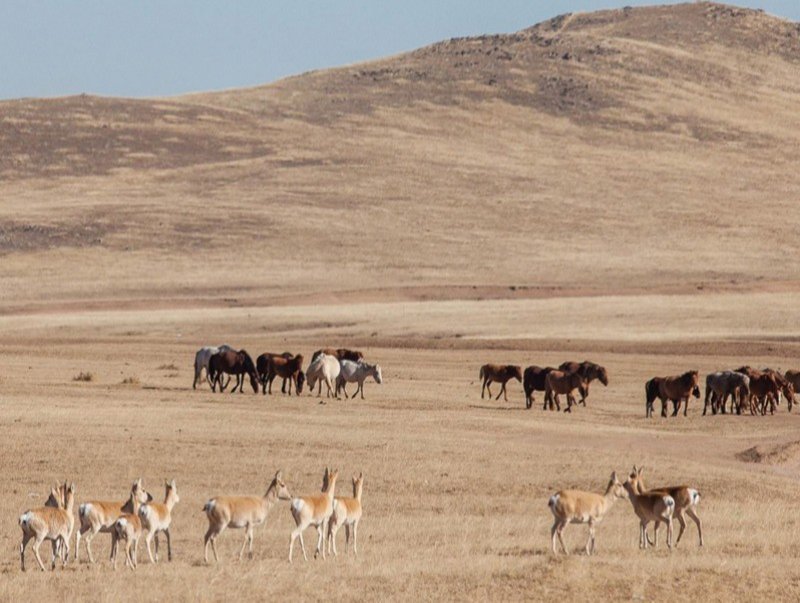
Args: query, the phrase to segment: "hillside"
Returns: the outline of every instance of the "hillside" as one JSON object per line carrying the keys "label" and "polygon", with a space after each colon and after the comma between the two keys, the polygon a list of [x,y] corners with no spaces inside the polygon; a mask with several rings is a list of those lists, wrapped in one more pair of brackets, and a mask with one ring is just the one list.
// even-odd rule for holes
{"label": "hillside", "polygon": [[31,304],[102,303],[205,305],[284,303],[297,299],[328,300],[432,299],[714,291],[795,290],[800,280],[792,261],[797,252],[800,127],[800,25],[757,12],[707,2],[561,16],[516,33],[450,40],[378,61],[300,75],[261,87],[150,100],[78,97],[0,102],[0,241],[1,309],[20,312]]}

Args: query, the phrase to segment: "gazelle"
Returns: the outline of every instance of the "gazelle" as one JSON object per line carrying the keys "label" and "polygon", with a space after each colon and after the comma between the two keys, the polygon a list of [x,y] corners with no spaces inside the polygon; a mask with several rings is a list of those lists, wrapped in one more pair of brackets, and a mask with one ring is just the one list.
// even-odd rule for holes
{"label": "gazelle", "polygon": [[323,559],[325,558],[324,541],[325,533],[328,527],[328,522],[333,512],[333,507],[335,484],[338,477],[338,470],[334,469],[328,473],[327,486],[321,495],[313,495],[293,499],[291,503],[291,512],[297,527],[292,531],[290,539],[289,561],[292,562],[292,557],[294,542],[299,537],[304,559],[307,560],[302,533],[309,526],[316,526],[319,534],[315,558],[321,551]]}
{"label": "gazelle", "polygon": [[335,540],[339,528],[344,525],[346,532],[345,554],[347,551],[350,540],[351,528],[353,536],[353,550],[357,556],[357,530],[362,514],[361,498],[363,489],[363,472],[357,476],[353,476],[352,480],[353,486],[353,498],[342,497],[334,499],[333,512],[329,521],[329,526],[327,534],[328,544],[328,553],[338,554],[336,549]]}
{"label": "gazelle", "polygon": [[136,568],[138,564],[138,545],[142,532],[142,522],[138,513],[140,506],[136,494],[132,491],[128,502],[126,506],[132,508],[132,512],[125,513],[118,517],[113,524],[111,532],[112,536],[112,542],[111,559],[113,563],[113,568],[116,570],[118,548],[120,540],[124,540],[126,544],[125,552],[126,556],[126,565],[132,569]]}
{"label": "gazelle", "polygon": [[[91,563],[95,563],[90,544],[97,532],[111,532],[113,524],[122,514],[136,512],[131,505],[130,498],[126,501],[120,502],[96,501],[90,501],[83,503],[79,506],[79,514],[80,527],[76,534],[75,560],[78,561],[81,536],[85,534],[86,549]],[[142,487],[142,478],[138,478],[131,486],[131,494],[138,504],[142,504],[152,501],[152,496]]]}
{"label": "gazelle", "polygon": [[[148,555],[151,563],[158,562],[158,552],[159,548],[158,533],[163,531],[167,539],[168,555],[168,561],[172,560],[170,527],[172,510],[176,503],[180,501],[175,480],[165,482],[166,493],[164,503],[145,503],[139,509],[138,514],[142,522],[143,529],[147,530],[146,543]],[[155,560],[152,553],[151,544],[155,539]]]}
{"label": "gazelle", "polygon": [[[73,512],[75,487],[74,483],[70,483],[65,490],[61,487],[52,489],[48,504],[54,502],[56,506],[46,506],[26,511],[19,518],[19,524],[23,534],[20,549],[21,568],[25,572],[25,550],[29,541],[34,540],[33,548],[35,557],[41,570],[45,570],[39,551],[39,547],[44,540],[52,540],[52,552],[51,569],[55,569],[57,556],[62,556],[62,566],[66,566],[69,552],[69,543],[74,525],[74,519]],[[63,495],[63,508],[61,505]]]}
{"label": "gazelle", "polygon": [[604,494],[600,494],[576,490],[561,490],[550,497],[548,505],[555,518],[551,531],[551,541],[553,554],[557,554],[556,545],[556,537],[560,543],[564,553],[569,554],[562,536],[564,530],[569,523],[589,523],[589,537],[585,549],[587,555],[593,554],[595,550],[595,525],[600,522],[618,498],[626,498],[627,494],[623,486],[618,479],[616,472],[612,472],[611,476]]}
{"label": "gazelle", "polygon": [[[624,484],[635,513],[640,518],[640,528],[639,547],[646,549],[649,543],[646,531],[647,524],[651,521],[658,523],[663,522],[667,524],[667,545],[671,550],[673,532],[672,519],[675,509],[675,501],[670,495],[659,492],[649,492],[639,493],[637,486],[630,478]],[[655,536],[655,544],[657,547],[657,530]]]}
{"label": "gazelle", "polygon": [[[673,517],[677,519],[680,525],[679,533],[675,542],[676,547],[686,528],[686,522],[683,516],[684,512],[691,517],[697,526],[699,537],[699,547],[704,545],[701,520],[696,512],[696,508],[701,498],[697,489],[686,486],[668,487],[663,487],[647,490],[642,477],[643,467],[634,466],[633,471],[630,475],[630,479],[636,486],[638,493],[651,492],[657,492],[661,494],[666,494],[672,497],[675,503],[674,513]],[[655,533],[659,529],[660,522],[656,521],[655,526]]]}
{"label": "gazelle", "polygon": [[218,562],[215,540],[227,527],[246,529],[245,538],[239,554],[240,561],[249,542],[249,558],[253,557],[253,530],[255,526],[264,523],[271,508],[279,500],[290,500],[291,496],[282,478],[282,471],[277,471],[264,496],[225,496],[212,498],[204,505],[203,510],[206,514],[209,522],[209,527],[204,538],[204,562],[208,562],[208,547],[210,542],[214,556],[214,560]]}

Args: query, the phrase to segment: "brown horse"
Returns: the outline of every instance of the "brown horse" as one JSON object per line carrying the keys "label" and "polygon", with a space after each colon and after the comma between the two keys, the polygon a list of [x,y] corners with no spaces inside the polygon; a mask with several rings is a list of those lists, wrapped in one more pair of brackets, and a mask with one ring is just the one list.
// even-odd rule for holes
{"label": "brown horse", "polygon": [[[681,402],[685,402],[684,415],[687,416],[689,398],[693,396],[698,399],[700,398],[699,377],[698,371],[692,370],[678,376],[672,376],[652,379],[646,383],[646,387],[648,411],[647,416],[652,416],[652,405],[656,397],[660,399],[662,404],[661,417],[667,417],[667,402],[672,400],[674,407],[672,416],[677,416]],[[653,390],[657,388],[657,393]]]}
{"label": "brown horse", "polygon": [[586,398],[589,394],[589,386],[593,380],[598,379],[604,386],[608,386],[608,378],[606,368],[593,362],[586,360],[580,363],[573,361],[564,362],[559,366],[559,370],[566,372],[577,372],[584,378],[587,384],[586,389],[586,396],[581,398],[579,401],[584,407],[586,403]]}
{"label": "brown horse", "polygon": [[540,391],[544,392],[546,388],[545,380],[548,373],[556,369],[549,367],[543,368],[535,365],[531,365],[525,369],[523,379],[523,384],[526,400],[526,408],[530,409],[534,401],[534,391]]}
{"label": "brown horse", "polygon": [[501,388],[495,400],[499,399],[501,393],[507,402],[506,389],[506,383],[511,379],[515,379],[522,382],[522,371],[520,366],[514,365],[505,365],[485,364],[480,369],[479,376],[482,380],[482,390],[481,397],[484,398],[484,391],[488,392],[490,399],[492,395],[489,387],[492,382],[497,382],[501,383]]}
{"label": "brown horse", "polygon": [[552,370],[545,376],[545,396],[544,407],[545,411],[549,405],[552,411],[554,403],[557,409],[561,411],[558,396],[565,393],[567,397],[567,406],[563,412],[571,412],[571,407],[577,403],[572,392],[577,389],[582,397],[586,397],[586,393],[587,383],[583,376],[576,372],[567,372],[559,370]]}
{"label": "brown horse", "polygon": [[[800,391],[800,371],[796,370],[787,370],[784,375],[784,379],[792,386],[794,392]],[[794,399],[790,399],[788,407],[789,411],[791,411]]]}
{"label": "brown horse", "polygon": [[[257,356],[256,365],[259,381],[262,386],[263,393],[266,394],[269,360],[274,357],[280,356],[287,359],[293,358],[294,354],[287,352],[280,354],[267,352]],[[282,382],[281,392],[286,393],[285,387],[287,379],[283,379]],[[269,384],[271,388],[271,382]]]}
{"label": "brown horse", "polygon": [[302,370],[303,358],[303,354],[299,354],[290,358],[286,358],[282,356],[275,356],[269,359],[267,373],[267,377],[265,383],[269,383],[269,393],[271,394],[271,385],[277,375],[288,381],[288,393],[291,397],[292,383],[295,383],[296,394],[299,395],[302,391],[305,380],[305,375]]}
{"label": "brown horse", "polygon": [[750,409],[751,415],[758,411],[765,416],[769,405],[770,414],[774,414],[776,407],[779,402],[780,393],[783,393],[787,400],[793,400],[794,393],[794,389],[791,383],[777,373],[772,371],[765,371],[750,378]]}
{"label": "brown horse", "polygon": [[258,378],[256,368],[249,354],[244,350],[235,351],[233,350],[228,350],[212,355],[209,361],[208,375],[209,374],[212,386],[212,391],[216,391],[216,385],[220,384],[220,392],[224,391],[222,380],[222,374],[236,375],[237,381],[230,393],[234,393],[237,388],[243,394],[244,374],[248,374],[254,392],[258,393]]}

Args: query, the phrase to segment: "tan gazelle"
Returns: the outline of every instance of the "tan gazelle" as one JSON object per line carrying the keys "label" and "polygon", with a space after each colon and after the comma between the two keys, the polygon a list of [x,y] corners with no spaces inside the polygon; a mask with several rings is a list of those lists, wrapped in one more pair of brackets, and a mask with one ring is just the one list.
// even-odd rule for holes
{"label": "tan gazelle", "polygon": [[352,477],[353,489],[353,497],[335,497],[333,507],[333,512],[329,521],[329,526],[327,534],[328,544],[328,553],[337,554],[335,539],[339,528],[345,526],[345,553],[347,552],[352,530],[353,550],[357,556],[357,532],[359,523],[362,516],[362,507],[361,500],[363,488],[363,473]]}
{"label": "tan gazelle", "polygon": [[78,515],[80,526],[76,533],[76,539],[75,560],[78,561],[81,536],[85,536],[86,547],[90,562],[95,562],[91,549],[91,542],[96,534],[100,532],[111,532],[114,522],[123,514],[136,512],[130,502],[132,498],[136,500],[137,504],[143,504],[152,500],[152,496],[143,489],[141,477],[132,483],[128,500],[114,502],[94,500],[80,504]]}
{"label": "tan gazelle", "polygon": [[[642,475],[645,468],[633,466],[633,472],[629,475],[630,479],[635,485],[638,493],[653,492],[670,495],[675,503],[674,516],[678,521],[680,526],[679,533],[674,544],[677,546],[686,528],[686,522],[684,518],[684,513],[690,516],[697,526],[699,537],[699,546],[703,546],[704,542],[701,521],[696,511],[701,498],[698,490],[687,485],[663,487],[649,489],[645,486]],[[661,522],[656,520],[654,532],[658,531]],[[653,535],[657,539],[657,534]]]}
{"label": "tan gazelle", "polygon": [[[159,548],[158,533],[163,532],[166,536],[168,551],[168,561],[172,560],[170,525],[172,518],[172,511],[176,503],[180,501],[175,480],[165,481],[165,498],[163,503],[145,503],[139,509],[138,514],[142,522],[143,529],[147,531],[146,540],[147,551],[151,563],[158,562],[158,554]],[[155,559],[153,555],[151,545],[155,539]]]}
{"label": "tan gazelle", "polygon": [[255,526],[264,523],[271,508],[279,500],[290,500],[291,496],[282,478],[282,472],[278,470],[263,497],[259,496],[221,496],[210,499],[203,508],[209,522],[209,526],[204,538],[204,561],[208,562],[208,547],[210,542],[216,562],[218,558],[215,543],[217,537],[227,528],[242,528],[246,530],[243,544],[239,554],[239,560],[243,556],[245,548],[249,544],[249,558],[253,557],[253,530]]}
{"label": "tan gazelle", "polygon": [[132,569],[136,568],[138,564],[138,544],[142,534],[142,523],[138,513],[140,506],[136,494],[132,491],[128,502],[125,508],[132,508],[131,512],[120,515],[113,524],[111,529],[112,541],[111,558],[113,566],[116,570],[118,549],[120,540],[124,540],[126,544],[125,552],[126,558],[126,565]]}
{"label": "tan gazelle", "polygon": [[[22,570],[25,571],[25,550],[29,541],[34,540],[33,548],[35,557],[41,570],[45,569],[39,551],[39,547],[44,540],[52,540],[52,552],[51,569],[55,568],[57,556],[62,556],[62,566],[66,565],[69,552],[69,541],[75,524],[73,513],[75,486],[73,482],[62,487],[54,488],[45,506],[26,511],[19,518],[18,522],[22,531],[22,540],[20,546],[20,557]],[[50,506],[53,502],[57,506]]]}
{"label": "tan gazelle", "polygon": [[[629,478],[624,484],[635,513],[640,521],[640,535],[639,542],[640,548],[647,549],[649,542],[646,531],[647,524],[651,521],[667,523],[667,545],[671,550],[673,530],[672,519],[675,509],[675,501],[670,495],[657,492],[648,492],[640,493],[635,483]],[[657,530],[654,537],[657,546]]]}
{"label": "tan gazelle", "polygon": [[325,557],[324,540],[329,520],[333,512],[333,507],[335,484],[338,477],[338,470],[335,469],[328,474],[327,485],[322,494],[296,498],[292,500],[290,508],[297,527],[292,531],[290,539],[289,561],[292,562],[292,557],[294,542],[299,537],[304,559],[307,560],[302,533],[308,526],[315,526],[318,531],[318,542],[315,557],[321,553],[324,560]]}
{"label": "tan gazelle", "polygon": [[604,494],[575,490],[561,490],[550,497],[548,505],[555,518],[551,531],[551,543],[553,553],[557,553],[556,546],[557,537],[565,554],[569,554],[562,536],[567,525],[571,523],[589,523],[589,537],[585,549],[587,555],[593,554],[595,550],[595,525],[600,522],[618,498],[627,498],[623,485],[619,482],[616,472],[612,472],[611,476]]}

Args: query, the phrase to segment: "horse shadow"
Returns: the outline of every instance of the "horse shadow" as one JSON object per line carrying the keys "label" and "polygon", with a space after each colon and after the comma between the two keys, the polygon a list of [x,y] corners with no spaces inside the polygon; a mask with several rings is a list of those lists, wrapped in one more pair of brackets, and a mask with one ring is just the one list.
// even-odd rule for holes
{"label": "horse shadow", "polygon": [[469,408],[505,412],[513,412],[529,410],[525,408],[517,406],[494,406],[478,404],[472,404],[468,405]]}

